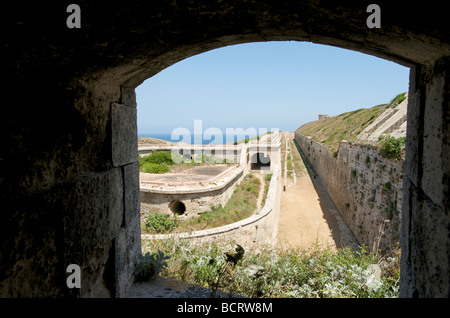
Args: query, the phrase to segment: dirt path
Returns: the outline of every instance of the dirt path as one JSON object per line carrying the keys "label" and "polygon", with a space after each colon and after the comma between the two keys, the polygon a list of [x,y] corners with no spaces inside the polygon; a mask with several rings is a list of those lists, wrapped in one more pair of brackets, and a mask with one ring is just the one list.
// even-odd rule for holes
{"label": "dirt path", "polygon": [[[314,179],[312,169],[299,169],[303,171],[297,175],[297,181],[295,185],[287,186],[285,191],[282,192],[277,247],[281,249],[292,247],[308,248],[314,244],[325,245],[331,245],[334,249],[343,247],[345,244],[356,248],[357,244],[353,236],[342,219],[327,192],[319,179]],[[297,160],[298,164],[305,166],[303,160]],[[295,148],[291,147],[291,153],[299,151]]]}

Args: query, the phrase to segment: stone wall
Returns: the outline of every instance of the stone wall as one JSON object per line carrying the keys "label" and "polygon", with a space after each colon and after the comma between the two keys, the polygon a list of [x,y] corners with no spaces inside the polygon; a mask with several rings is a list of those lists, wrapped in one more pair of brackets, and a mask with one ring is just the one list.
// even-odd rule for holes
{"label": "stone wall", "polygon": [[194,159],[199,158],[198,156],[204,155],[210,157],[217,162],[222,162],[225,160],[230,163],[240,163],[241,153],[243,146],[207,146],[197,146],[187,145],[183,147],[177,146],[139,146],[138,152],[140,156],[144,157],[153,153],[156,152],[168,151],[172,153],[178,154],[182,156],[187,159]]}
{"label": "stone wall", "polygon": [[[206,51],[235,44],[259,41],[306,41],[355,50],[399,63],[411,68],[408,109],[408,129],[406,145],[406,172],[403,198],[402,225],[402,258],[400,287],[401,297],[448,297],[450,293],[450,186],[450,58],[450,38],[448,13],[433,6],[405,5],[399,2],[380,0],[382,11],[382,28],[371,29],[366,26],[367,6],[360,1],[270,1],[266,0],[230,1],[146,1],[132,6],[127,2],[112,2],[104,6],[92,1],[78,0],[82,14],[81,29],[69,29],[64,21],[67,17],[66,4],[49,2],[9,2],[7,8],[8,16],[1,29],[2,64],[0,68],[6,100],[0,121],[2,151],[0,157],[0,296],[5,297],[36,297],[114,295],[128,285],[134,253],[141,248],[138,241],[139,226],[132,226],[139,216],[139,190],[136,156],[132,149],[136,136],[133,131],[136,126],[134,88],[145,80],[181,60]],[[82,290],[69,290],[66,284],[66,268],[71,263],[78,263],[82,269]]]}
{"label": "stone wall", "polygon": [[275,165],[269,187],[264,207],[253,215],[243,220],[230,224],[216,228],[192,232],[192,233],[167,234],[151,235],[143,234],[142,239],[161,239],[174,238],[195,240],[196,243],[204,243],[219,242],[236,243],[241,245],[246,249],[255,249],[259,246],[268,245],[273,247],[276,242],[278,231],[278,223],[280,210],[281,196],[281,182],[280,184],[281,169],[279,169],[279,165]]}
{"label": "stone wall", "polygon": [[396,243],[400,241],[400,230],[402,203],[403,177],[404,173],[403,162],[383,158],[376,147],[368,145],[350,144],[344,141],[340,143],[339,150],[335,154],[327,147],[314,141],[310,138],[296,133],[295,140],[305,156],[323,183],[340,213],[360,244],[366,244],[371,248],[375,245],[382,249],[387,249]]}
{"label": "stone wall", "polygon": [[141,206],[141,218],[151,212],[167,214],[171,215],[172,213],[169,208],[169,204],[173,201],[177,200],[183,202],[186,208],[186,212],[180,217],[187,218],[198,215],[200,213],[208,211],[213,207],[220,206],[225,206],[232,194],[236,185],[244,178],[244,173],[242,168],[238,168],[231,176],[227,178],[223,184],[205,186],[200,188],[194,187],[191,189],[176,189],[140,188]]}

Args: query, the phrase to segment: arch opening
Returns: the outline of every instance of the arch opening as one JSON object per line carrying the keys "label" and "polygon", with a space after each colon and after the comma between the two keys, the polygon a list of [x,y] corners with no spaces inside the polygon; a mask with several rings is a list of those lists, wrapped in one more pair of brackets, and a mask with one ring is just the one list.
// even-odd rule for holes
{"label": "arch opening", "polygon": [[[406,32],[393,32],[389,29],[383,29],[384,33],[380,36],[374,35],[369,29],[371,36],[366,36],[367,32],[365,25],[354,20],[356,18],[349,18],[344,21],[337,18],[330,23],[328,15],[324,14],[312,15],[309,24],[323,25],[322,29],[308,28],[308,24],[301,25],[301,15],[291,14],[293,15],[283,15],[288,22],[291,17],[295,17],[287,30],[284,19],[274,28],[263,27],[265,20],[249,19],[240,19],[244,21],[258,21],[257,32],[253,32],[252,25],[243,32],[234,30],[230,33],[216,35],[213,28],[212,35],[202,33],[203,42],[197,42],[190,40],[184,41],[182,51],[175,45],[173,50],[161,50],[154,53],[151,58],[140,59],[145,61],[136,69],[136,62],[124,67],[129,67],[130,71],[115,72],[115,74],[126,74],[117,81],[122,83],[123,87],[130,88],[135,87],[144,80],[156,74],[163,68],[171,65],[184,58],[226,45],[271,39],[297,40],[301,39],[326,44],[330,44],[345,48],[357,50],[410,66],[435,62],[445,48],[434,49],[435,45],[430,41],[424,41],[424,37],[429,37],[424,33],[423,37],[418,31],[418,37],[409,36],[408,25],[401,18],[393,24]],[[354,7],[349,6],[347,17],[361,17],[355,13],[360,11],[360,6]],[[419,82],[419,78],[425,74],[424,69],[415,68],[413,73],[415,81]],[[414,140],[422,138],[417,127],[412,130],[419,136],[412,135]],[[416,105],[425,106],[425,99],[416,98]],[[334,12],[336,8],[331,7],[326,9],[321,8],[322,12]],[[420,151],[410,145],[406,150],[413,149],[414,153]],[[277,7],[268,9],[278,13]],[[199,26],[195,29],[202,31],[206,29]],[[442,41],[443,46],[448,47],[447,42]],[[193,39],[196,35],[192,35],[189,39]],[[402,35],[408,33],[408,38]],[[365,43],[360,42],[362,37]],[[314,13],[317,8],[310,11]],[[440,45],[441,41],[435,41]],[[343,30],[349,29],[342,34]],[[268,17],[273,18],[269,13]],[[416,83],[410,87],[415,87]]]}
{"label": "arch opening", "polygon": [[174,201],[173,201],[169,204],[169,208],[171,212],[178,215],[182,215],[184,214],[186,210],[186,206],[185,205],[182,201],[176,200]]}

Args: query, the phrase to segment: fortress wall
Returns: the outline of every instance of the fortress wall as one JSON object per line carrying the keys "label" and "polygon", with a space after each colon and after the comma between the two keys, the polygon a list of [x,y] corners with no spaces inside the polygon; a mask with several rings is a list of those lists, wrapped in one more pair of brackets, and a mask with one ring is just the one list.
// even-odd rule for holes
{"label": "fortress wall", "polygon": [[211,208],[219,205],[224,206],[232,195],[236,185],[240,183],[245,175],[241,167],[229,178],[222,184],[209,183],[207,187],[188,190],[189,189],[159,189],[159,187],[151,188],[140,188],[141,210],[141,218],[146,216],[149,212],[156,212],[170,215],[174,214],[169,210],[169,205],[172,201],[179,200],[186,206],[186,212],[180,218],[188,218],[210,210]]}
{"label": "fortress wall", "polygon": [[214,161],[221,162],[225,160],[235,163],[240,163],[241,158],[242,146],[238,147],[206,146],[205,147],[199,146],[191,146],[191,145],[183,147],[177,146],[155,146],[140,146],[138,150],[138,154],[143,157],[150,155],[155,152],[160,152],[167,151],[179,154],[183,156],[191,156],[194,160],[198,155],[203,155],[212,157]]}
{"label": "fortress wall", "polygon": [[400,241],[400,231],[402,203],[402,191],[404,170],[403,163],[390,159],[383,158],[376,147],[357,144],[352,145],[346,142],[341,142],[338,152],[334,155],[330,149],[308,137],[295,133],[295,141],[323,183],[340,213],[360,244],[367,244],[370,248],[379,241],[379,247],[386,250],[393,244]]}
{"label": "fortress wall", "polygon": [[281,193],[280,172],[279,165],[274,166],[273,173],[264,207],[249,218],[230,224],[216,228],[192,232],[192,233],[169,234],[149,235],[143,234],[142,239],[165,239],[169,238],[190,239],[195,239],[195,242],[199,244],[217,242],[227,242],[241,244],[246,250],[258,248],[259,246],[266,245],[274,246],[276,242],[276,238],[278,234],[278,224],[280,209]]}

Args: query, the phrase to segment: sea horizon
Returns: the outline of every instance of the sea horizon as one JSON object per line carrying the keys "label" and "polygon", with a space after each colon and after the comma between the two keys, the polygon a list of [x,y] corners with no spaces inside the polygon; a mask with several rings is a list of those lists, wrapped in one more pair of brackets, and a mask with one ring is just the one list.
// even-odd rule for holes
{"label": "sea horizon", "polygon": [[138,135],[138,137],[146,137],[155,138],[167,141],[176,143],[177,142],[182,141],[192,145],[209,145],[209,144],[213,145],[217,145],[229,143],[247,138],[257,137],[255,136],[235,135],[223,135],[222,140],[215,140],[214,136],[211,138],[214,140],[203,138],[203,135],[190,135],[191,139],[189,143],[185,140],[183,140],[183,135],[176,139],[171,139],[171,133],[143,133]]}

